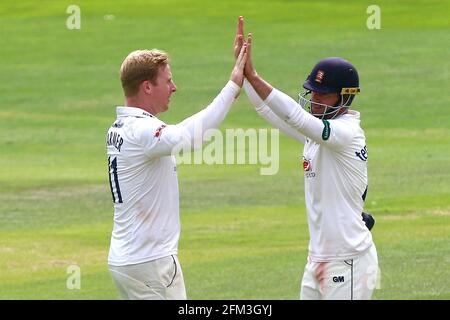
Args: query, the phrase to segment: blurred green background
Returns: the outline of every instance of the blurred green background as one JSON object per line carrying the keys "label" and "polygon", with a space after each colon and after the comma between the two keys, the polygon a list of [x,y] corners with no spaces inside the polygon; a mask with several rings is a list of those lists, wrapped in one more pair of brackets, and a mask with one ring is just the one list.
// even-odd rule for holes
{"label": "blurred green background", "polygon": [[[170,110],[159,118],[169,123],[175,123],[206,107],[227,81],[233,65],[232,47],[237,17],[245,16],[245,31],[253,33],[253,58],[258,71],[277,88],[296,98],[306,76],[317,61],[326,56],[342,56],[358,67],[362,91],[352,106],[360,112],[369,150],[369,191],[365,209],[374,214],[377,221],[373,234],[378,251],[381,271],[381,288],[375,291],[374,299],[450,299],[450,185],[449,34],[449,1],[378,1],[381,11],[381,30],[369,30],[366,25],[368,1],[172,1],[1,1],[0,6],[0,299],[118,299],[107,265],[113,211],[108,182],[105,142],[106,131],[115,118],[115,106],[124,104],[118,72],[122,60],[130,51],[143,48],[160,48],[170,53],[172,72],[179,91],[172,98]],[[297,299],[307,254],[308,234],[304,201],[303,173],[300,161],[302,146],[285,136],[280,135],[280,169],[277,175],[261,176],[258,165],[179,165],[182,228],[179,253],[189,299]],[[220,128],[269,128],[268,124],[254,112],[243,93]],[[81,8],[81,30],[70,30],[66,28],[67,9],[73,3]],[[66,285],[69,265],[79,265],[81,272],[81,290],[69,290]]]}

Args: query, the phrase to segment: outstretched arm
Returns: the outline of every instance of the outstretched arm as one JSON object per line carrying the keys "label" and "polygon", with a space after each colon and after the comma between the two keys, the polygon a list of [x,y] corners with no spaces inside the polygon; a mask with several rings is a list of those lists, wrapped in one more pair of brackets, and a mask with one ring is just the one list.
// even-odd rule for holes
{"label": "outstretched arm", "polygon": [[264,101],[269,95],[272,92],[273,88],[268,82],[258,75],[253,65],[251,52],[252,48],[252,35],[250,32],[247,39],[247,62],[245,66],[244,73],[245,76],[259,96]]}
{"label": "outstretched arm", "polygon": [[248,81],[245,78],[244,82],[243,87],[251,103],[255,107],[255,111],[263,118],[273,126],[277,128],[290,137],[304,144],[306,139],[301,133],[292,127],[283,120],[276,115],[264,102],[259,96]]}
{"label": "outstretched arm", "polygon": [[[224,119],[236,97],[239,95],[240,87],[242,86],[244,77],[243,74],[247,56],[245,43],[241,48],[230,76],[230,80],[226,87],[222,91],[213,101],[208,107],[181,122],[176,126],[188,132],[192,139],[201,139],[203,142],[203,137],[195,137],[194,133],[203,133],[207,130],[213,128],[218,128],[220,124]],[[236,92],[235,93],[232,100],[227,92]],[[231,91],[229,88],[234,88]]]}
{"label": "outstretched arm", "polygon": [[[306,142],[305,141],[305,137],[298,132],[298,131],[291,127],[284,121],[277,116],[264,102],[252,86],[246,78],[243,86],[250,101],[255,108],[256,112],[268,122],[273,126],[279,129],[283,132],[289,136],[302,143]],[[244,20],[241,15],[238,19],[236,34],[234,42],[234,53],[236,59],[244,43]],[[253,71],[250,70],[253,69],[253,64],[246,66],[245,70],[249,73]],[[250,38],[250,45],[251,43],[251,36]],[[248,59],[247,62],[248,65]]]}
{"label": "outstretched arm", "polygon": [[148,133],[148,128],[140,128],[140,132],[141,142],[144,146],[146,154],[150,157],[159,157],[177,153],[181,150],[188,151],[201,147],[205,139],[204,133],[209,129],[218,128],[224,119],[239,92],[243,82],[243,71],[246,61],[246,45],[243,45],[237,59],[230,76],[230,80],[212,102],[204,109],[181,122],[175,125],[162,126],[158,128],[159,132],[152,135]]}
{"label": "outstretched arm", "polygon": [[297,102],[287,95],[273,87],[261,77],[257,73],[253,65],[252,56],[252,35],[249,33],[247,41],[247,61],[244,71],[244,75],[261,99],[281,121],[285,122],[291,128],[303,135],[318,143],[328,145],[333,148],[339,148],[346,145],[351,139],[353,135],[352,131],[345,127],[339,126],[335,123],[331,124],[316,118],[302,108]]}

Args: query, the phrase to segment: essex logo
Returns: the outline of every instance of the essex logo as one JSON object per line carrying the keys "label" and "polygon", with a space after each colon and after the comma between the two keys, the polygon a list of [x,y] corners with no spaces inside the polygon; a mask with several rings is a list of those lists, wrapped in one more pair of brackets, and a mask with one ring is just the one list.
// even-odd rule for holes
{"label": "essex logo", "polygon": [[322,82],[324,75],[324,71],[320,70],[319,69],[316,75],[315,80],[315,81],[319,83],[323,83]]}
{"label": "essex logo", "polygon": [[163,124],[163,125],[160,126],[156,131],[154,135],[154,137],[159,137],[161,134],[162,129],[166,127],[167,126]]}

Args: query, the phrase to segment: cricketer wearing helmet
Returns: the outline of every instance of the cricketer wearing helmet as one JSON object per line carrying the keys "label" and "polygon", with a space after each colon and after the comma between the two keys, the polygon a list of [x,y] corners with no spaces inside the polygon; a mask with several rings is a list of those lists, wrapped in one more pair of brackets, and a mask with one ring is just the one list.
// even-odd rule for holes
{"label": "cricketer wearing helmet", "polygon": [[[305,179],[305,197],[310,237],[308,259],[301,285],[300,299],[371,299],[377,281],[378,269],[377,253],[368,226],[361,215],[367,190],[367,165],[368,155],[364,132],[360,126],[360,113],[349,108],[356,95],[360,92],[358,72],[351,63],[341,58],[332,57],[319,61],[308,76],[303,86],[306,91],[300,95],[300,103],[273,87],[260,76],[253,67],[252,58],[252,37],[249,33],[247,40],[248,59],[244,71],[245,76],[244,87],[249,98],[258,113],[270,123],[304,145],[301,164]],[[240,16],[235,43],[235,51],[239,52],[240,46],[245,42],[243,34],[243,18]]]}

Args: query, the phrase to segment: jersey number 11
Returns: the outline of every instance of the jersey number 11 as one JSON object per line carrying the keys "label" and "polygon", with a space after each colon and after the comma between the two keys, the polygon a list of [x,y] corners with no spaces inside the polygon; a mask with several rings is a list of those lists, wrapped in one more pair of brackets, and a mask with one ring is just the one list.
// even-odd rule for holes
{"label": "jersey number 11", "polygon": [[111,157],[108,157],[109,177],[109,181],[112,195],[112,199],[114,203],[123,203],[122,197],[119,184],[117,170],[117,159],[118,158],[114,157],[111,162]]}

